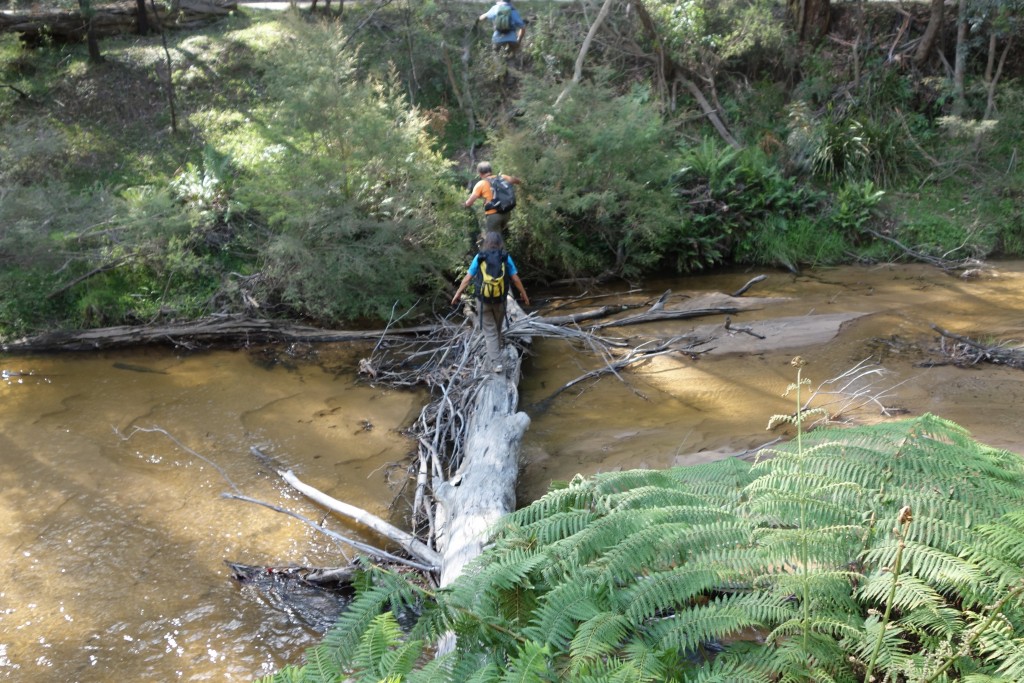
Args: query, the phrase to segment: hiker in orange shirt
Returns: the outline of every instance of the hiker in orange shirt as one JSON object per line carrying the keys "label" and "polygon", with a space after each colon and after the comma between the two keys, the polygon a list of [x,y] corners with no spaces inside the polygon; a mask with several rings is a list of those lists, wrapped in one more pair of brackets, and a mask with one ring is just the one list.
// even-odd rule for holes
{"label": "hiker in orange shirt", "polygon": [[490,162],[483,161],[478,164],[477,169],[480,179],[475,185],[471,193],[465,202],[465,207],[471,207],[478,198],[484,200],[485,218],[485,225],[484,232],[497,232],[503,235],[511,217],[511,212],[515,205],[515,192],[513,186],[521,184],[521,180],[516,177],[502,174],[494,175]]}

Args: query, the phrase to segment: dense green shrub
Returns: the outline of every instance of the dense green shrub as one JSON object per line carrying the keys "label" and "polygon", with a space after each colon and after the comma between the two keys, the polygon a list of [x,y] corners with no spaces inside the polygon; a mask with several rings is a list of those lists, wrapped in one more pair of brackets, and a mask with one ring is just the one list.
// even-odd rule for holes
{"label": "dense green shrub", "polygon": [[580,83],[558,108],[551,105],[561,89],[530,81],[523,116],[496,143],[496,168],[523,178],[522,199],[512,222],[513,242],[530,254],[531,261],[552,275],[580,276],[606,274],[636,276],[674,252],[684,259],[698,256],[681,237],[681,226],[667,182],[673,166],[673,135],[642,89],[623,95],[597,83]]}
{"label": "dense green shrub", "polygon": [[794,270],[803,265],[820,265],[838,262],[848,247],[848,235],[838,229],[831,218],[827,195],[783,174],[759,148],[731,149],[712,139],[705,139],[702,144],[684,151],[682,168],[676,173],[673,180],[682,210],[691,229],[702,238],[701,243],[709,246],[705,256],[712,262],[730,262],[777,265]]}
{"label": "dense green shrub", "polygon": [[236,182],[237,197],[249,210],[261,216],[271,234],[262,252],[265,296],[285,303],[301,314],[326,320],[364,316],[386,317],[394,305],[407,306],[426,292],[440,289],[439,275],[456,260],[460,244],[453,226],[459,199],[448,182],[448,164],[433,148],[423,117],[408,105],[395,73],[382,80],[360,75],[353,51],[344,47],[348,36],[334,24],[294,21],[289,25],[290,37],[268,66],[264,80],[275,107],[262,113],[258,134],[265,140],[264,155],[250,163],[243,178]]}

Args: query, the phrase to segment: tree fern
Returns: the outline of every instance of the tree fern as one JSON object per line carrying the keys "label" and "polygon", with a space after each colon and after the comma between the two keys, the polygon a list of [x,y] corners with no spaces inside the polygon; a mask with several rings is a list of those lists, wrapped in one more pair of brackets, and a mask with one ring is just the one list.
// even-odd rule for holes
{"label": "tree fern", "polygon": [[[752,467],[734,458],[693,468],[603,474],[588,480],[579,478],[503,520],[490,546],[453,585],[432,595],[389,573],[367,572],[353,606],[300,667],[282,672],[283,680],[320,681],[349,670],[355,681],[407,671],[403,680],[460,683],[506,681],[771,681],[863,683],[869,681],[1024,680],[1024,568],[1024,465],[1018,457],[974,443],[964,430],[933,415],[869,427],[811,432]],[[395,606],[416,605],[421,617],[408,634],[381,631],[380,613]],[[453,632],[459,645],[439,662],[412,661],[419,645]]]}

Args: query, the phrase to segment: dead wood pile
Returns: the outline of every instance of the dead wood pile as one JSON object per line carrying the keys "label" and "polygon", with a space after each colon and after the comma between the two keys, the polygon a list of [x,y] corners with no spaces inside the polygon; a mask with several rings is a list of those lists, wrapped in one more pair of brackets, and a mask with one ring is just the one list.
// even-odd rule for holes
{"label": "dead wood pile", "polygon": [[931,328],[940,334],[940,351],[953,365],[962,366],[969,366],[984,362],[1011,367],[1024,370],[1024,347],[1018,342],[985,343],[954,333],[932,324]]}

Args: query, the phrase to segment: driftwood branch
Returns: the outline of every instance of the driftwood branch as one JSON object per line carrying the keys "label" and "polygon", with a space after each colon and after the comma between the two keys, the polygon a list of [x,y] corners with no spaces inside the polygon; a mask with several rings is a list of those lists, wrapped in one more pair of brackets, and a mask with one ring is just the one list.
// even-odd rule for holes
{"label": "driftwood branch", "polygon": [[753,278],[743,285],[742,287],[731,294],[732,297],[739,297],[746,293],[752,286],[767,279],[766,275],[762,274]]}
{"label": "driftwood branch", "polygon": [[587,329],[593,331],[622,326],[669,320],[678,320],[712,315],[727,314],[734,314],[741,310],[737,307],[718,307],[720,308],[671,310],[650,310],[635,316],[613,320],[603,323],[592,325]]}
{"label": "driftwood branch", "polygon": [[420,541],[415,536],[396,527],[365,510],[338,500],[299,480],[291,470],[278,472],[284,481],[316,503],[332,511],[350,518],[399,545],[422,564],[429,566],[430,570],[435,570],[440,567],[440,555]]}
{"label": "driftwood branch", "polygon": [[724,329],[731,332],[740,332],[748,334],[762,340],[766,339],[766,337],[753,331],[753,330],[748,327],[736,327],[732,326],[731,316],[726,316],[724,324]]}
{"label": "driftwood branch", "polygon": [[980,264],[977,260],[968,258],[956,260],[952,260],[941,257],[932,256],[915,250],[908,247],[899,241],[869,228],[865,228],[866,232],[879,239],[894,245],[898,248],[906,255],[918,261],[926,263],[946,271],[951,271],[972,267],[976,267]]}
{"label": "driftwood branch", "polygon": [[389,562],[404,564],[422,571],[434,571],[436,567],[416,562],[387,552],[362,542],[347,538],[343,535],[326,528],[314,521],[300,514],[269,503],[246,496],[235,494],[223,493],[222,497],[251,503],[262,506],[297,519],[320,532],[337,541],[350,546],[355,549],[370,556],[376,557]]}
{"label": "driftwood branch", "polygon": [[8,89],[12,90],[18,94],[21,99],[26,99],[30,96],[25,92],[10,84],[4,83],[0,83],[0,87],[8,88]]}
{"label": "driftwood branch", "polygon": [[379,340],[383,337],[398,337],[428,334],[436,328],[432,325],[378,330],[348,331],[344,330],[326,330],[298,325],[287,322],[252,318],[245,316],[222,315],[181,323],[169,323],[140,326],[119,326],[86,330],[53,332],[13,341],[1,347],[5,352],[68,351],[84,351],[156,345],[190,348],[221,345],[247,345],[255,343],[291,343],[298,342],[317,343]]}
{"label": "driftwood branch", "polygon": [[78,284],[97,275],[107,272],[116,268],[128,260],[129,256],[123,256],[110,262],[97,267],[67,283],[61,287],[47,295],[47,299],[53,299],[67,291]]}
{"label": "driftwood branch", "polygon": [[[542,410],[565,391],[583,382],[610,374],[616,375],[620,380],[619,371],[631,366],[644,362],[656,357],[687,350],[688,346],[680,346],[683,337],[676,337],[668,340],[648,342],[629,350],[619,358],[607,361],[605,365],[590,371],[566,383],[544,399],[532,405],[533,409]],[[643,398],[648,398],[639,392],[633,391]]]}

